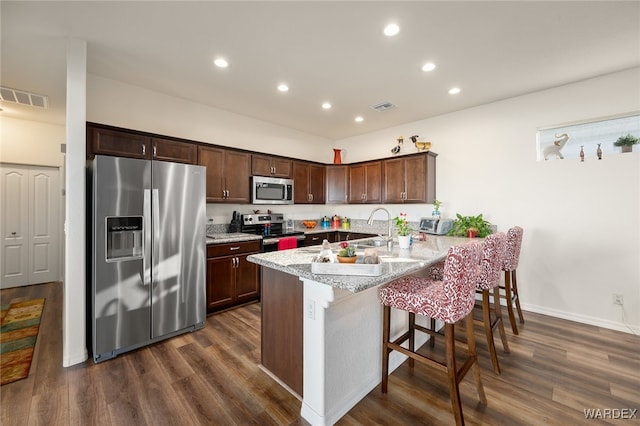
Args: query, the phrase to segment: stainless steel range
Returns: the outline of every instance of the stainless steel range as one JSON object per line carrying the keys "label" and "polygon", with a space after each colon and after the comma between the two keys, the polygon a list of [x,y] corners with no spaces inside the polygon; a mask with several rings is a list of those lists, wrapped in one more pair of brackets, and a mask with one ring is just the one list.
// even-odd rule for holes
{"label": "stainless steel range", "polygon": [[287,230],[284,225],[284,218],[283,214],[277,213],[271,213],[263,214],[260,213],[256,214],[242,214],[241,231],[245,233],[257,234],[263,236],[263,251],[267,252],[272,251],[277,251],[281,238],[296,237],[298,244],[305,239],[304,232],[300,231]]}

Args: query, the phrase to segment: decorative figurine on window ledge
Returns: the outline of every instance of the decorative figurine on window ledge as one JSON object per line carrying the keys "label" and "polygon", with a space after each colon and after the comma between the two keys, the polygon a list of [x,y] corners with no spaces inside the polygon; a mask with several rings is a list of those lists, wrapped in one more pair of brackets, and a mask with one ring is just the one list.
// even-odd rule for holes
{"label": "decorative figurine on window ledge", "polygon": [[543,155],[544,159],[547,160],[549,155],[554,155],[561,159],[565,159],[560,151],[565,145],[569,137],[567,133],[564,133],[559,135],[557,133],[555,136],[556,140],[550,145],[544,148]]}

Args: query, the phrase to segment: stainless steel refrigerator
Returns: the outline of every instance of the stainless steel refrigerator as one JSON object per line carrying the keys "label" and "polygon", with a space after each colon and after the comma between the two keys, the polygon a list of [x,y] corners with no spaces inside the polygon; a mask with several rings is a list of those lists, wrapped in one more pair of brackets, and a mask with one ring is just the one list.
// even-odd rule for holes
{"label": "stainless steel refrigerator", "polygon": [[202,328],[206,317],[206,240],[205,167],[174,163],[97,155],[90,165],[92,216],[91,300],[90,329],[94,362],[104,361],[120,354],[175,335]]}

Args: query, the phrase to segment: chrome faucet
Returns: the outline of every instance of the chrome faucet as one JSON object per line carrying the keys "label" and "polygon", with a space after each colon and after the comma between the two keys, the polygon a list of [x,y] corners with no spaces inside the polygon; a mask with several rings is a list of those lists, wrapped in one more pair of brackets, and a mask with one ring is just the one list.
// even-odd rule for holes
{"label": "chrome faucet", "polygon": [[377,207],[379,208],[374,209],[370,215],[367,222],[368,225],[372,225],[374,216],[377,211],[381,210],[387,213],[388,219],[388,230],[387,239],[386,239],[388,251],[391,252],[393,248],[392,231],[392,222],[391,213],[387,209],[382,207]]}

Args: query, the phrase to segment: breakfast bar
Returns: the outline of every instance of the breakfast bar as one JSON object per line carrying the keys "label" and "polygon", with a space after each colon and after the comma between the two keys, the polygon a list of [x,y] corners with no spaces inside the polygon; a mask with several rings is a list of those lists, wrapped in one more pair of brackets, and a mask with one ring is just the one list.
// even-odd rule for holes
{"label": "breakfast bar", "polygon": [[[384,247],[379,247],[380,275],[368,276],[316,274],[312,273],[312,261],[320,252],[322,246],[316,246],[252,255],[247,259],[261,266],[262,306],[262,368],[302,401],[301,416],[312,425],[330,425],[336,422],[381,382],[381,306],[377,297],[379,285],[409,274],[425,275],[429,266],[444,259],[449,247],[469,241],[463,238],[429,236],[426,241],[415,241],[409,249],[398,249],[396,243],[391,253]],[[406,315],[393,312],[391,334],[400,334],[406,327]],[[390,370],[397,368],[406,357],[394,352],[390,359]],[[351,242],[361,254],[361,247],[372,240]],[[338,244],[331,244],[332,251],[338,252]]]}

